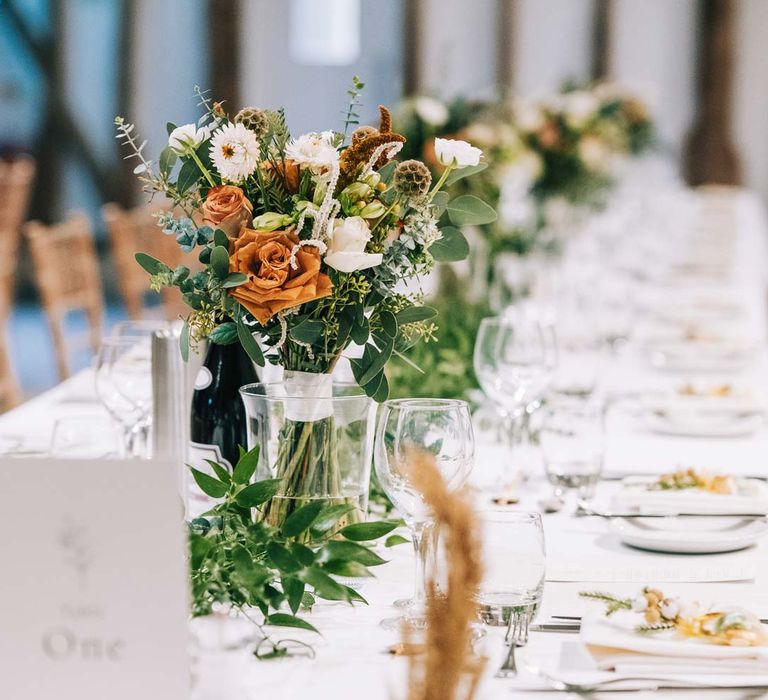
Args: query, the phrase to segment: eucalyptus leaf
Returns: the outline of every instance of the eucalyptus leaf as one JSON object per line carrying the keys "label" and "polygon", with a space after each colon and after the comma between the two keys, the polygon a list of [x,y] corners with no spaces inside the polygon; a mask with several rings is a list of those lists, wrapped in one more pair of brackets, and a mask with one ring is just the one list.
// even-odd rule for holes
{"label": "eucalyptus leaf", "polygon": [[231,321],[228,321],[218,326],[209,334],[209,338],[213,343],[221,345],[229,345],[238,341],[238,331],[236,323]]}
{"label": "eucalyptus leaf", "polygon": [[210,263],[213,273],[218,279],[223,280],[229,275],[229,254],[227,248],[217,244],[212,250]]}
{"label": "eucalyptus leaf", "polygon": [[230,273],[224,278],[222,282],[221,287],[227,289],[236,287],[241,285],[248,281],[248,276],[243,273]]}
{"label": "eucalyptus leaf", "polygon": [[484,201],[473,195],[461,195],[448,203],[447,208],[448,215],[452,223],[456,226],[477,225],[488,224],[494,222],[497,217],[496,211]]}
{"label": "eucalyptus leaf", "polygon": [[389,382],[386,374],[382,372],[382,379],[375,391],[368,395],[377,403],[382,403],[387,400],[389,393]]}
{"label": "eucalyptus leaf", "polygon": [[432,201],[433,214],[436,219],[438,219],[442,216],[446,209],[451,196],[447,192],[441,191],[434,194]]}
{"label": "eucalyptus leaf", "polygon": [[229,238],[228,238],[226,233],[221,229],[215,229],[214,234],[213,240],[215,246],[220,246],[224,247],[228,249],[230,244]]}
{"label": "eucalyptus leaf", "polygon": [[402,325],[424,321],[433,318],[437,315],[437,310],[431,307],[425,306],[410,306],[397,313],[396,318],[399,325]]}
{"label": "eucalyptus leaf", "polygon": [[439,262],[453,262],[463,260],[469,255],[469,244],[461,231],[455,227],[447,226],[441,229],[442,237],[434,242],[429,248],[430,254]]}
{"label": "eucalyptus leaf", "polygon": [[317,342],[324,327],[323,321],[316,319],[306,319],[295,325],[289,332],[289,336],[293,339],[305,343],[313,344]]}
{"label": "eucalyptus leaf", "polygon": [[475,166],[469,166],[455,169],[449,174],[444,183],[446,187],[466,177],[476,174],[485,170],[488,166],[488,162],[482,162]]}
{"label": "eucalyptus leaf", "polygon": [[156,275],[171,272],[171,268],[166,264],[159,260],[145,253],[137,252],[134,257],[138,264],[147,272],[151,275]]}
{"label": "eucalyptus leaf", "polygon": [[260,346],[250,330],[244,323],[241,315],[238,314],[236,318],[237,336],[243,348],[254,363],[261,367],[265,366],[265,359]]}
{"label": "eucalyptus leaf", "polygon": [[168,146],[161,151],[159,158],[159,168],[161,173],[167,177],[170,173],[177,160],[177,154],[173,149]]}
{"label": "eucalyptus leaf", "polygon": [[375,376],[381,372],[391,356],[394,345],[394,339],[390,338],[387,343],[384,344],[374,352],[373,360],[366,368],[364,372],[358,381],[362,385],[366,384],[372,380]]}
{"label": "eucalyptus leaf", "polygon": [[379,315],[383,330],[389,337],[396,338],[398,331],[398,322],[396,316],[390,311],[384,309]]}
{"label": "eucalyptus leaf", "polygon": [[179,339],[179,343],[180,351],[183,361],[186,362],[189,360],[190,346],[190,328],[189,324],[186,320],[182,327]]}
{"label": "eucalyptus leaf", "polygon": [[191,159],[184,162],[179,171],[176,184],[176,188],[180,194],[185,194],[197,181],[201,175],[201,173],[196,163]]}
{"label": "eucalyptus leaf", "polygon": [[370,328],[368,319],[364,317],[353,325],[351,331],[351,336],[354,342],[359,345],[364,345],[367,341],[370,335]]}

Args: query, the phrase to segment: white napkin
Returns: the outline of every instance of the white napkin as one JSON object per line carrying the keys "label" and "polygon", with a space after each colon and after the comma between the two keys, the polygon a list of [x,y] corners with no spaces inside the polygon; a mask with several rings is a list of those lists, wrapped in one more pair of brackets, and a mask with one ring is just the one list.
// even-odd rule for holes
{"label": "white napkin", "polygon": [[640,615],[621,611],[610,618],[600,617],[588,617],[583,621],[580,633],[581,639],[591,654],[599,670],[614,670],[619,674],[660,674],[701,675],[756,674],[768,676],[768,647],[739,647],[716,645],[697,640],[677,637],[674,631],[643,635],[635,632],[633,628],[643,620]]}
{"label": "white napkin", "polygon": [[755,479],[736,479],[738,490],[736,494],[715,494],[696,489],[672,490],[647,490],[646,486],[653,482],[654,478],[630,477],[623,481],[621,490],[617,492],[611,501],[610,510],[614,512],[684,513],[721,514],[745,514],[768,513],[768,484]]}

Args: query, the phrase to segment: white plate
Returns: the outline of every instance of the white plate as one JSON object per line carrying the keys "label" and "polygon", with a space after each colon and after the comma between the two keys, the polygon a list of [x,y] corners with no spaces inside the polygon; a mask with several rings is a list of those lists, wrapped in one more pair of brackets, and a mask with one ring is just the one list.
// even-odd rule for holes
{"label": "white plate", "polygon": [[763,424],[763,415],[759,413],[743,413],[725,412],[669,411],[665,412],[647,411],[643,413],[644,424],[652,431],[661,434],[674,436],[697,437],[740,437],[750,435],[757,431]]}
{"label": "white plate", "polygon": [[768,532],[768,524],[765,520],[716,517],[692,517],[690,518],[672,518],[616,519],[611,521],[610,530],[626,544],[641,549],[659,552],[687,554],[701,554],[720,553],[741,550],[753,545]]}

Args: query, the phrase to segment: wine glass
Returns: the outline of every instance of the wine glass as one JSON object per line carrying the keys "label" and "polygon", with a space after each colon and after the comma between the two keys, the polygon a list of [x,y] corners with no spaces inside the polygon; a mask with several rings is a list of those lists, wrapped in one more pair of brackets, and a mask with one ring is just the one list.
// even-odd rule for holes
{"label": "wine glass", "polygon": [[141,435],[151,412],[152,391],[151,376],[151,361],[134,337],[108,338],[103,341],[96,359],[95,386],[97,395],[111,417],[120,428],[123,434],[123,456],[145,457],[142,447]]}
{"label": "wine glass", "polygon": [[417,448],[432,456],[449,489],[456,489],[463,485],[472,467],[474,452],[474,441],[470,411],[466,402],[459,400],[437,399],[399,399],[385,402],[380,408],[374,450],[374,464],[379,483],[411,531],[416,559],[414,597],[406,607],[404,617],[382,621],[384,628],[399,629],[404,621],[415,629],[423,629],[426,624],[425,612],[427,568],[434,565],[436,553],[436,536],[433,516],[421,493],[414,487],[406,469],[408,451]]}
{"label": "wine glass", "polygon": [[526,411],[529,405],[535,405],[545,390],[552,366],[552,351],[548,352],[542,325],[534,319],[523,315],[486,318],[481,322],[475,344],[473,362],[476,375],[483,391],[494,404],[501,418],[513,456],[521,433],[519,422],[527,416]]}

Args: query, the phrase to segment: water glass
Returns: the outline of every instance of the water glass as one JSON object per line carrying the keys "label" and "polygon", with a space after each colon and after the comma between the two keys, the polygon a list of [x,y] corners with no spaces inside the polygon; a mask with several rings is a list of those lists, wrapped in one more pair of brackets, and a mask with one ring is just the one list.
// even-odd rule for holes
{"label": "water glass", "polygon": [[484,553],[484,573],[477,599],[482,622],[494,626],[506,626],[512,614],[525,614],[530,622],[537,613],[543,594],[546,564],[545,540],[540,513],[533,512],[511,511],[482,511],[480,515]]}
{"label": "water glass", "polygon": [[66,416],[56,420],[52,433],[50,445],[50,454],[54,457],[77,459],[95,459],[113,457],[119,455],[120,438],[115,429],[114,423],[104,416]]}
{"label": "water glass", "polygon": [[546,476],[553,487],[555,497],[562,500],[568,490],[576,490],[579,500],[589,500],[594,496],[595,488],[603,467],[604,445],[604,415],[601,405],[591,402],[559,400],[553,398],[545,406],[540,429],[540,440]]}
{"label": "water glass", "polygon": [[434,520],[430,509],[419,490],[413,485],[407,468],[408,452],[416,448],[431,455],[448,487],[455,490],[465,483],[471,469],[474,455],[474,438],[469,408],[466,402],[458,400],[428,399],[401,399],[388,401],[381,405],[377,425],[374,449],[374,466],[379,483],[411,531],[416,558],[416,577],[414,598],[406,608],[404,619],[383,620],[384,627],[400,629],[404,621],[416,629],[425,627],[425,612],[427,569],[435,561],[436,543]]}

